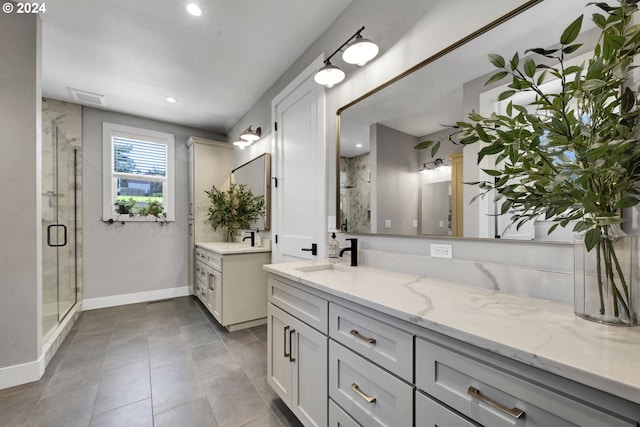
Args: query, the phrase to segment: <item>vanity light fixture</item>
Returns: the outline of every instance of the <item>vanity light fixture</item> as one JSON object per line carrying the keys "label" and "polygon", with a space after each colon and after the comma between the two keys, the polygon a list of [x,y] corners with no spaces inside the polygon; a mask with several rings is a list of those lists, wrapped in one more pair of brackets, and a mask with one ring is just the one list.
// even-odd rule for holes
{"label": "vanity light fixture", "polygon": [[247,129],[242,132],[237,140],[232,144],[242,149],[243,149],[249,146],[254,142],[260,139],[261,135],[261,128],[257,127],[254,131],[250,125]]}
{"label": "vanity light fixture", "polygon": [[[444,166],[446,166],[443,159],[441,158],[436,158],[435,160],[424,163],[422,165],[419,171],[419,173],[424,173],[427,171],[435,169]],[[427,166],[429,165],[433,165],[433,167]]]}
{"label": "vanity light fixture", "polygon": [[256,131],[252,130],[252,126],[250,126],[240,134],[240,139],[247,141],[251,142],[252,143],[260,139],[261,135],[261,128],[257,126]]}
{"label": "vanity light fixture", "polygon": [[363,26],[328,57],[324,62],[324,66],[318,70],[314,77],[315,82],[330,88],[345,79],[345,73],[339,68],[331,63],[331,58],[346,47],[341,58],[347,63],[363,66],[377,55],[379,50],[378,46],[370,40],[362,37],[361,32],[366,28]]}
{"label": "vanity light fixture", "polygon": [[200,8],[197,4],[193,3],[189,3],[186,8],[186,9],[188,12],[190,14],[194,16],[199,16],[203,13],[202,12]]}

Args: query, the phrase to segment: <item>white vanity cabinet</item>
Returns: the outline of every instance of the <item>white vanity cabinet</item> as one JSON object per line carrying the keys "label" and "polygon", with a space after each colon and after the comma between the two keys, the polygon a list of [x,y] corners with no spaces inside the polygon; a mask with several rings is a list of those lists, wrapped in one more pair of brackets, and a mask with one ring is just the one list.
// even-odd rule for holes
{"label": "white vanity cabinet", "polygon": [[202,243],[197,246],[195,252],[195,274],[194,295],[198,297],[218,322],[230,331],[241,329],[266,323],[267,307],[267,293],[266,289],[267,275],[262,266],[270,262],[270,250],[265,248],[251,248],[246,245],[238,244],[230,244],[222,243]]}
{"label": "white vanity cabinet", "polygon": [[277,280],[270,277],[268,283],[269,302],[268,307],[268,337],[267,376],[268,382],[279,396],[305,426],[315,426],[322,427],[327,425],[328,410],[327,389],[327,301],[314,295],[302,291],[282,280]]}
{"label": "white vanity cabinet", "polygon": [[[633,427],[637,426],[636,422],[606,413],[608,395],[597,396],[595,391],[536,370],[531,370],[500,357],[486,353],[465,344],[441,337],[427,335],[427,339],[419,337],[416,341],[416,385],[419,390],[479,424],[487,426],[560,427],[580,426]],[[420,419],[416,416],[416,426],[435,426],[442,417],[441,411],[423,411]]]}

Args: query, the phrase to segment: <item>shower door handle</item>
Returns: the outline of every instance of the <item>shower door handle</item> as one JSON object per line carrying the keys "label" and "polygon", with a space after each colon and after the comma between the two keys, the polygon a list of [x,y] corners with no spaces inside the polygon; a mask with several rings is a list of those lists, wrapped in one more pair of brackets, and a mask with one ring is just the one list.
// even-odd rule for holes
{"label": "shower door handle", "polygon": [[[47,242],[48,246],[53,247],[61,247],[66,246],[67,242],[67,228],[65,225],[61,224],[52,224],[47,227]],[[56,236],[56,244],[52,244],[51,241],[51,230],[55,227],[61,227],[63,230],[63,242],[62,244],[58,244],[57,234]]]}

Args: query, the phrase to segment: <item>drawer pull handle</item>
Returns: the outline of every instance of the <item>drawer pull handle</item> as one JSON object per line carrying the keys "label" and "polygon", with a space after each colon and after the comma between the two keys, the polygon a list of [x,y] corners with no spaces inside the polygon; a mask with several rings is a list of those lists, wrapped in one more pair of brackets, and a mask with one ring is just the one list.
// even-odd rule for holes
{"label": "drawer pull handle", "polygon": [[355,392],[361,397],[369,403],[373,403],[376,402],[376,397],[367,395],[359,389],[359,387],[356,383],[352,383],[350,387]]}
{"label": "drawer pull handle", "polygon": [[467,394],[474,398],[475,398],[517,419],[524,418],[525,412],[517,408],[510,409],[482,395],[478,389],[470,386],[467,391]]}
{"label": "drawer pull handle", "polygon": [[287,352],[287,332],[290,328],[289,326],[285,326],[283,331],[284,335],[283,344],[284,342],[284,357],[286,358],[290,358],[290,353]]}
{"label": "drawer pull handle", "polygon": [[293,336],[295,332],[295,329],[291,329],[289,332],[289,360],[290,362],[294,362],[297,360],[293,357],[292,344]]}
{"label": "drawer pull handle", "polygon": [[372,338],[369,338],[365,337],[358,332],[357,330],[353,329],[350,332],[350,334],[357,338],[366,342],[370,344],[374,344],[376,343],[376,339]]}

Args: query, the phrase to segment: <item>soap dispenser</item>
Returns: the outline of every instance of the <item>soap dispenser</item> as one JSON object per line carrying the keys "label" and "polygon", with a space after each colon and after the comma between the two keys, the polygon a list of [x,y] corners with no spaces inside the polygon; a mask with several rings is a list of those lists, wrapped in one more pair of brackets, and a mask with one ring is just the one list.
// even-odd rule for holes
{"label": "soap dispenser", "polygon": [[255,247],[261,247],[262,245],[262,241],[261,237],[259,233],[259,228],[257,228],[255,234]]}
{"label": "soap dispenser", "polygon": [[339,259],[339,252],[340,250],[339,243],[336,239],[336,235],[334,231],[327,245],[327,252],[328,258],[330,263],[338,263]]}

